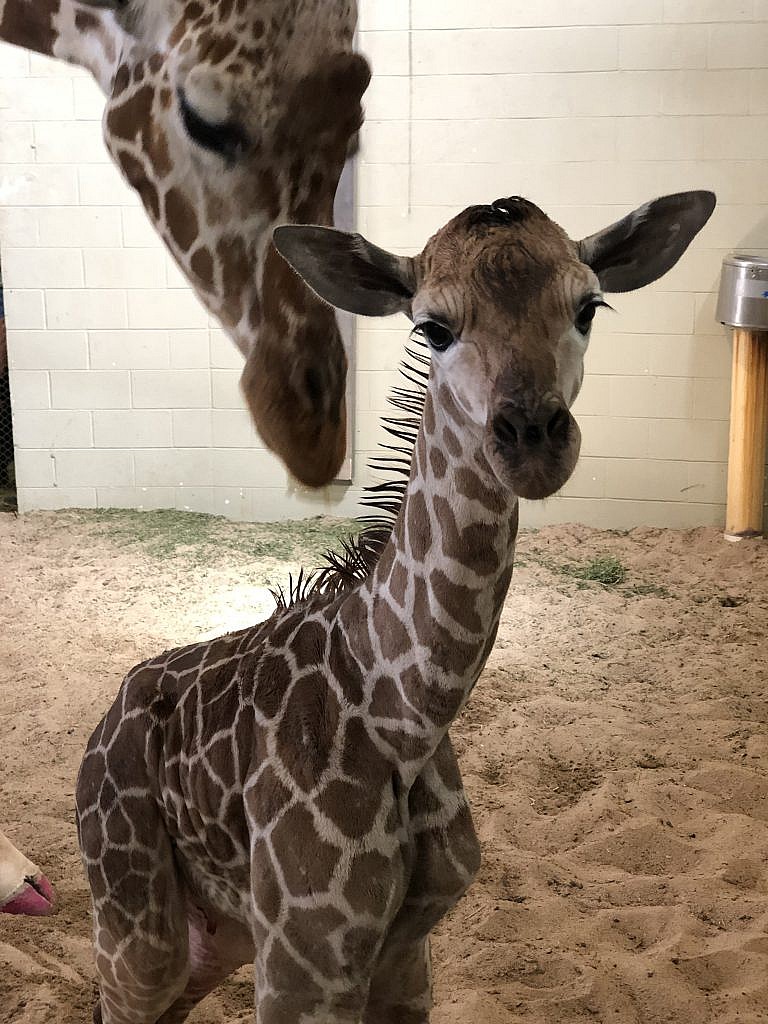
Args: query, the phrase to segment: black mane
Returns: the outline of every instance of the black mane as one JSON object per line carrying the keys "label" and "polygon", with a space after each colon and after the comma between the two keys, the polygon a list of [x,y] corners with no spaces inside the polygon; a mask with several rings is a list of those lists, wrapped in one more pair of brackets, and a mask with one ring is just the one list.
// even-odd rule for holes
{"label": "black mane", "polygon": [[310,572],[302,569],[297,578],[290,577],[287,586],[273,591],[278,609],[286,609],[317,599],[333,599],[366,579],[374,569],[387,543],[400,511],[409,480],[413,452],[424,408],[430,361],[427,345],[414,338],[413,345],[405,347],[407,358],[401,362],[399,372],[409,386],[394,387],[388,398],[389,403],[404,416],[382,418],[383,427],[394,443],[381,444],[382,453],[369,464],[371,469],[388,474],[390,478],[384,482],[366,487],[362,505],[373,512],[357,518],[363,525],[361,532],[344,539],[341,550],[326,552],[324,565]]}

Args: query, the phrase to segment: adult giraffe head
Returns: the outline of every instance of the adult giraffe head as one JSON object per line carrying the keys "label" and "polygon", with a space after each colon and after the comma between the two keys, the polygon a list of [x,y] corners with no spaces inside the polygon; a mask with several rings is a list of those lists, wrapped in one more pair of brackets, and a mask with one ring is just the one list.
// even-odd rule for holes
{"label": "adult giraffe head", "polygon": [[371,75],[366,61],[351,51],[357,10],[353,0],[0,0],[0,38],[86,66],[94,74],[108,98],[102,128],[109,153],[140,197],[153,224],[202,302],[217,317],[247,360],[241,385],[260,435],[302,483],[317,486],[332,480],[343,459],[346,437],[345,381],[346,359],[334,313],[299,283],[271,246],[272,228],[282,222],[332,224],[334,195],[349,147],[362,121],[360,101]]}
{"label": "adult giraffe head", "polygon": [[595,312],[605,304],[603,293],[636,290],[658,279],[673,267],[714,211],[715,197],[711,192],[687,192],[651,201],[613,225],[581,241],[574,241],[534,204],[518,196],[466,209],[437,233],[419,256],[410,259],[384,252],[361,237],[321,227],[283,226],[275,232],[276,248],[318,294],[337,307],[362,315],[407,314],[432,351],[429,393],[436,407],[443,407],[467,435],[463,446],[481,454],[499,482],[513,495],[537,500],[552,495],[568,481],[577,463],[582,435],[570,409],[583,383],[585,356]]}

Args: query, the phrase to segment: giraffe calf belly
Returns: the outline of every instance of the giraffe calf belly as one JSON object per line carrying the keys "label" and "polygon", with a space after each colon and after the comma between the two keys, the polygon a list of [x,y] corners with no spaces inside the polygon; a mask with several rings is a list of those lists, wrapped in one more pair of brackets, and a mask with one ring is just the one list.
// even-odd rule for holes
{"label": "giraffe calf belly", "polygon": [[250,930],[240,922],[207,912],[191,903],[188,911],[190,988],[198,987],[206,992],[216,985],[222,976],[242,965],[254,961],[255,950]]}

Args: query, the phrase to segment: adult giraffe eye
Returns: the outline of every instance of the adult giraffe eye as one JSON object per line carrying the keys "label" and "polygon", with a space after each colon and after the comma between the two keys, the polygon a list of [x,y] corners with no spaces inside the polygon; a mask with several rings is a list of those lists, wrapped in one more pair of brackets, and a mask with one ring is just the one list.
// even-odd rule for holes
{"label": "adult giraffe eye", "polygon": [[184,127],[190,138],[199,146],[222,157],[230,164],[235,163],[247,147],[248,139],[244,130],[235,122],[209,122],[190,106],[182,89],[178,93],[179,110]]}
{"label": "adult giraffe eye", "polygon": [[415,326],[414,333],[424,338],[433,350],[439,352],[445,352],[456,340],[452,332],[445,326],[435,321],[428,320],[420,323]]}

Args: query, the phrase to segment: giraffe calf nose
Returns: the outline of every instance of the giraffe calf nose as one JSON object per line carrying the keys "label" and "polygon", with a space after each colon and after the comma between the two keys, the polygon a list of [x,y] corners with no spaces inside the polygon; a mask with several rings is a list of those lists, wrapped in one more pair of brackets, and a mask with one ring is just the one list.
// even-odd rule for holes
{"label": "giraffe calf nose", "polygon": [[560,398],[551,397],[539,403],[533,412],[514,405],[505,405],[496,414],[493,420],[493,429],[496,439],[503,445],[514,448],[526,447],[535,448],[546,441],[561,442],[565,440],[571,416]]}

